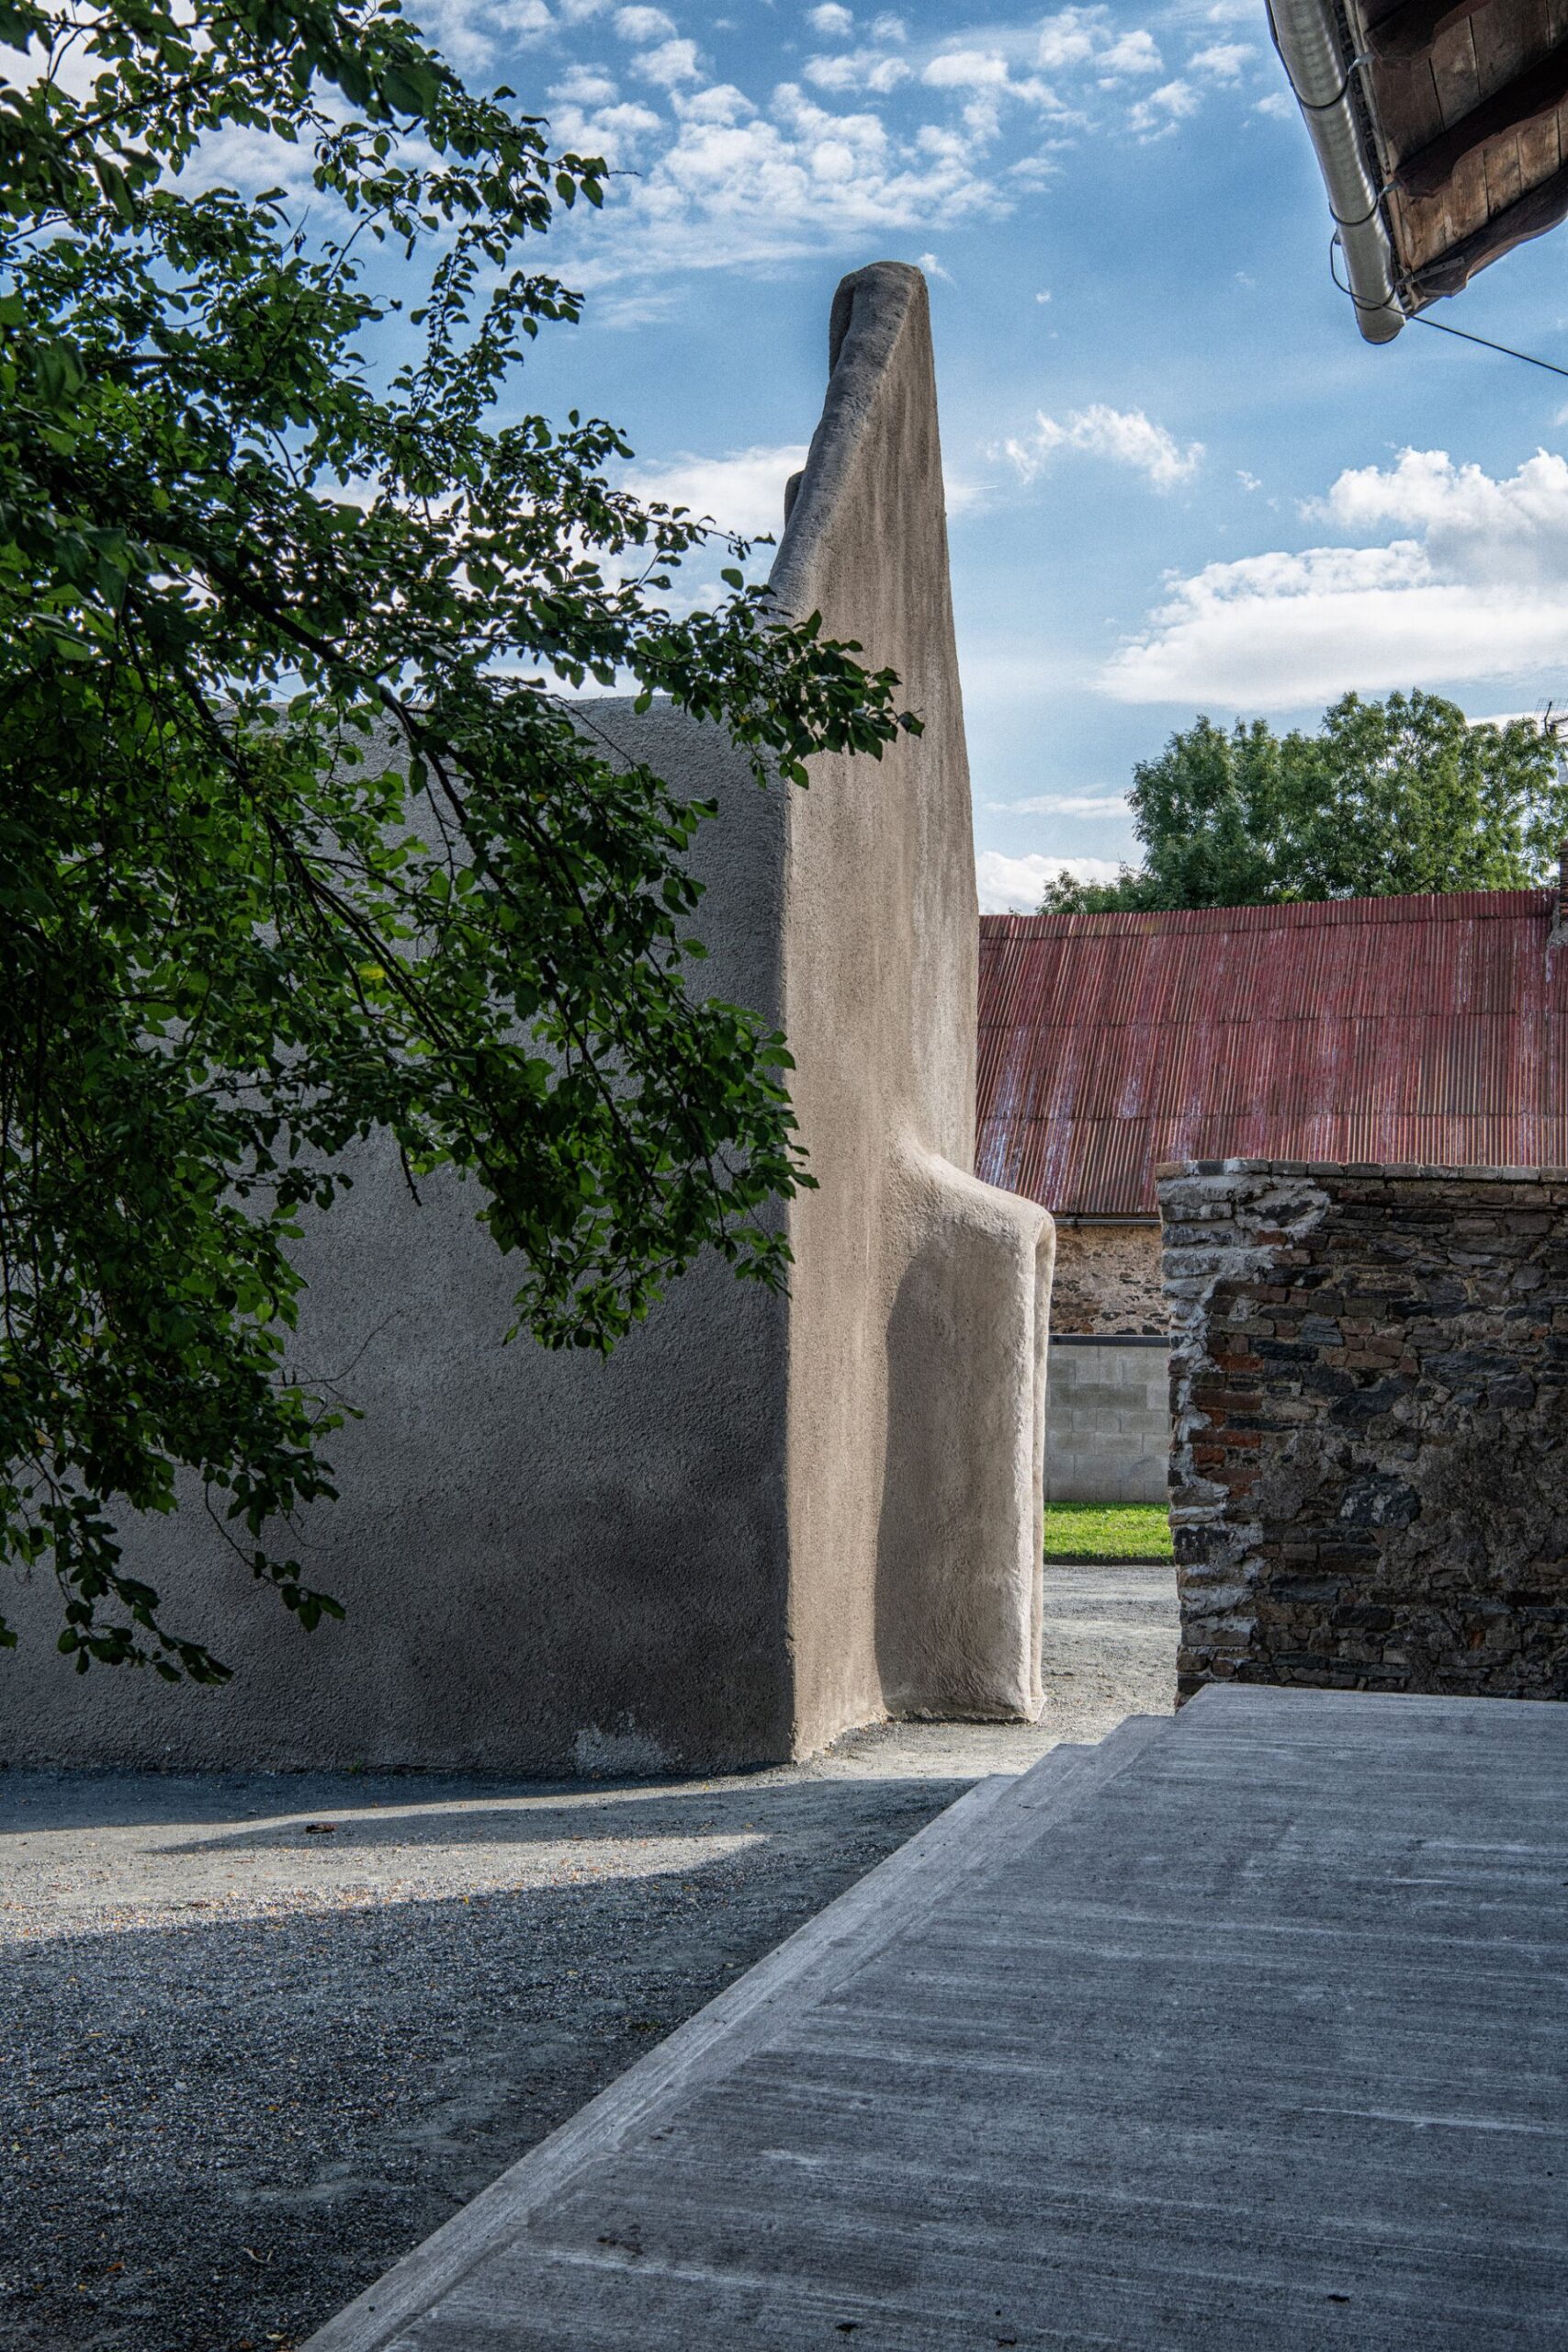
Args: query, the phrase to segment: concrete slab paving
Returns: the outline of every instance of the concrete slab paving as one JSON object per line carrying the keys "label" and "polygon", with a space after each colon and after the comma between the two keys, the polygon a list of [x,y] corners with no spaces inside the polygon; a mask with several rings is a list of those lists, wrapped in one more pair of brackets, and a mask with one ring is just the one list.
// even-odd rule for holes
{"label": "concrete slab paving", "polygon": [[1039,1724],[903,1723],[873,1725],[808,1763],[709,1781],[524,1781],[426,1775],[0,1772],[0,2348],[22,2352],[287,2352],[797,1928],[985,1776],[1024,1771],[1055,1743],[1095,1741],[1125,1715],[1173,1708],[1176,1641],[1175,1575],[1169,1567],[1045,1570],[1047,1710]]}
{"label": "concrete slab paving", "polygon": [[1235,1689],[1206,1690],[1178,1720],[1131,1721],[1092,1750],[1056,1749],[1021,1779],[982,1783],[631,2070],[310,2341],[310,2352],[798,2352],[844,2342],[898,2352],[1084,2347],[1466,2347],[1563,2345],[1568,2285],[1568,1713],[1536,1703]]}

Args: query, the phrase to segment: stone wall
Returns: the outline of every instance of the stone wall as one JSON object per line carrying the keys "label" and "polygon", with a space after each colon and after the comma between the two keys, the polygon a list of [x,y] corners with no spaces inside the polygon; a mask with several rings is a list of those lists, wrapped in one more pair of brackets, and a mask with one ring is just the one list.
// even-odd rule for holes
{"label": "stone wall", "polygon": [[1054,1332],[1051,1344],[1045,1485],[1047,1499],[1057,1502],[1164,1504],[1167,1497],[1170,1434],[1168,1352],[1164,1339],[1137,1336],[1090,1338]]}
{"label": "stone wall", "polygon": [[1172,1311],[1172,1510],[1181,1605],[1180,1690],[1188,1695],[1211,1679],[1516,1697],[1568,1698],[1568,1172],[1271,1161],[1191,1162],[1159,1170],[1166,1285]]}
{"label": "stone wall", "polygon": [[1144,1223],[1096,1224],[1058,1219],[1052,1307],[1053,1331],[1079,1334],[1161,1334],[1167,1327],[1161,1280],[1161,1237],[1157,1219]]}

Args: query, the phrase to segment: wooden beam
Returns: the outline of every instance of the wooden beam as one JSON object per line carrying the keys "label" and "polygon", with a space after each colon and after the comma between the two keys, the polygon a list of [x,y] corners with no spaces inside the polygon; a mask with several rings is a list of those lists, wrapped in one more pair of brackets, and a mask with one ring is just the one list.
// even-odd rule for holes
{"label": "wooden beam", "polygon": [[1373,26],[1367,28],[1367,51],[1378,63],[1408,64],[1423,60],[1436,40],[1445,32],[1493,3],[1493,0],[1404,0]]}
{"label": "wooden beam", "polygon": [[1412,198],[1435,196],[1449,180],[1459,164],[1492,139],[1518,130],[1553,111],[1568,94],[1568,47],[1566,43],[1534,62],[1413,153],[1401,159],[1393,176],[1400,188]]}
{"label": "wooden beam", "polygon": [[1401,288],[1422,305],[1434,298],[1458,293],[1478,270],[1517,244],[1556,227],[1568,214],[1568,165],[1562,167],[1483,226],[1411,274]]}

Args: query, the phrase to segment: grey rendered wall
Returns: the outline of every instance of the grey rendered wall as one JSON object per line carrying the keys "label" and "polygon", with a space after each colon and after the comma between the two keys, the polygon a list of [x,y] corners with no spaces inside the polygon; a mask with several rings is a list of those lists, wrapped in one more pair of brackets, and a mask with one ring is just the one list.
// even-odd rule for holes
{"label": "grey rendered wall", "polygon": [[[389,1153],[369,1149],[350,1198],[309,1230],[299,1252],[309,1286],[296,1357],[308,1372],[333,1374],[364,1415],[332,1442],[342,1499],[308,1516],[302,1551],[313,1578],[347,1603],[348,1620],[307,1635],[231,1561],[196,1497],[134,1543],[133,1555],[174,1604],[170,1621],[198,1629],[237,1669],[224,1690],[171,1689],[149,1676],[98,1670],[79,1678],[52,1651],[56,1605],[51,1579],[12,1594],[22,1645],[0,1660],[0,1754],[12,1760],[188,1765],[438,1764],[530,1770],[694,1769],[718,1757],[746,1764],[788,1753],[794,1704],[786,1645],[785,1303],[704,1263],[607,1363],[503,1341],[513,1283],[458,1186],[432,1184],[415,1207]],[[697,864],[708,888],[705,988],[776,1012],[784,797],[760,793],[726,737],[658,706],[639,718],[626,701],[593,705],[593,724],[723,809],[698,837]]]}
{"label": "grey rendered wall", "polygon": [[1047,1498],[1059,1502],[1164,1504],[1168,1498],[1171,1429],[1168,1344],[1114,1338],[1082,1340],[1054,1337],[1050,1352],[1050,1397],[1045,1477]]}
{"label": "grey rendered wall", "polygon": [[56,1600],[47,1581],[13,1595],[23,1646],[0,1659],[0,1757],[15,1761],[198,1766],[444,1765],[527,1770],[704,1770],[785,1758],[886,1711],[1032,1714],[1040,1705],[1039,1542],[1051,1219],[972,1177],[976,922],[925,288],[916,271],[881,264],[840,288],[827,404],[773,573],[780,600],[898,669],[927,730],[881,762],[818,761],[809,792],[759,791],[727,738],[657,706],[639,718],[624,700],[586,705],[583,721],[721,811],[699,836],[705,989],[783,1019],[797,1064],[795,1100],[818,1184],[789,1214],[796,1266],[788,1300],[702,1264],[607,1363],[502,1343],[513,1285],[457,1186],[433,1186],[416,1208],[389,1153],[367,1150],[354,1194],[299,1245],[309,1286],[296,1360],[335,1379],[364,1415],[333,1442],[342,1499],[309,1515],[300,1549],[310,1577],[347,1603],[349,1619],[306,1636],[231,1558],[197,1501],[131,1544],[181,1623],[236,1664],[234,1682],[209,1692],[101,1670],[78,1679],[52,1651]]}

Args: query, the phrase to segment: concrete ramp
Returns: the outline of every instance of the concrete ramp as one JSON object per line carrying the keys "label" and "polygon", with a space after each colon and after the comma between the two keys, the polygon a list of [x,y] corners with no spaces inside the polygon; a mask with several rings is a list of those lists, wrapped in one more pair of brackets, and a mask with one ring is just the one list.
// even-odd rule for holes
{"label": "concrete ramp", "polygon": [[1520,1702],[1229,1688],[1208,1690],[1178,1718],[1134,1720],[1095,1749],[1057,1749],[1026,1776],[977,1788],[611,2087],[310,2341],[313,2352],[791,2352],[850,2343],[870,2352],[993,2352],[993,2347],[1202,2347],[1202,2352],[1553,2346],[1568,2343],[1568,1710]]}

